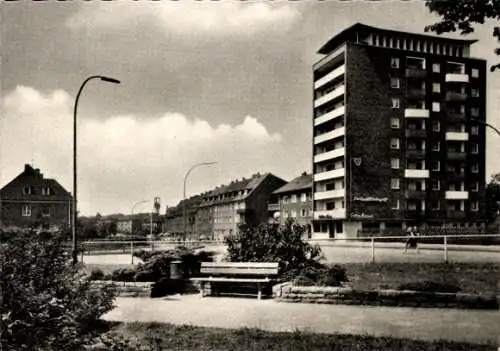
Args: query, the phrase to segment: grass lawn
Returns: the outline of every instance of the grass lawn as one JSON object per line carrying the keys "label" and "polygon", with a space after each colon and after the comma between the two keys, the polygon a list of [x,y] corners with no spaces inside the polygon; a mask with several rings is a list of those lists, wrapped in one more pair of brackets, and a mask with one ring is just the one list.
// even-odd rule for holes
{"label": "grass lawn", "polygon": [[458,343],[443,341],[420,341],[382,337],[359,336],[330,334],[318,334],[302,332],[287,333],[281,332],[268,332],[256,329],[226,329],[186,326],[177,326],[168,324],[150,323],[126,323],[115,325],[110,332],[129,338],[138,340],[140,345],[149,346],[147,350],[239,350],[243,351],[282,350],[294,351],[299,350],[334,350],[398,350],[413,351],[434,350],[438,351],[459,350],[491,351],[496,350],[496,346],[491,344],[478,344]]}
{"label": "grass lawn", "polygon": [[397,289],[401,284],[419,281],[432,281],[446,283],[451,283],[459,286],[464,293],[492,294],[500,294],[500,285],[499,281],[500,273],[500,264],[486,263],[399,263],[354,264],[341,265],[346,268],[350,283],[353,288],[362,290],[381,289]]}

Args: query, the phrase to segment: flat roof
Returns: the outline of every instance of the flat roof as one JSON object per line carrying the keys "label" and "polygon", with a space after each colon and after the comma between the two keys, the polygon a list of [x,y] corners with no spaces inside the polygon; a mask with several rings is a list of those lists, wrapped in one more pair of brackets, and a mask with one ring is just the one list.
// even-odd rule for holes
{"label": "flat roof", "polygon": [[477,42],[479,40],[473,39],[455,39],[432,35],[421,34],[375,27],[363,24],[358,22],[350,26],[331,38],[319,49],[318,54],[328,54],[340,45],[350,39],[357,33],[363,35],[367,35],[375,32],[382,33],[404,35],[436,40],[444,42],[467,45]]}

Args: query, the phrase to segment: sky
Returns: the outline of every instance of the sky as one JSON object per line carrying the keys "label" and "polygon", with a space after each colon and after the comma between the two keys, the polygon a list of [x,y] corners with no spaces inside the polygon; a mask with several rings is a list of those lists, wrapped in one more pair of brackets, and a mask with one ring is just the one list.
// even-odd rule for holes
{"label": "sky", "polygon": [[[120,213],[130,213],[134,204],[160,196],[162,213],[166,206],[174,206],[183,198],[183,182],[186,172],[192,165],[202,162],[218,162],[214,165],[195,168],[187,180],[186,193],[190,196],[256,173],[270,172],[288,181],[306,171],[311,172],[312,104],[312,65],[322,57],[316,52],[330,37],[356,22],[391,29],[423,33],[425,25],[434,23],[438,18],[429,13],[422,1],[235,1],[230,0],[210,1],[25,1],[2,2],[1,11],[0,188],[22,172],[26,163],[34,164],[46,177],[58,180],[68,191],[72,191],[72,144],[73,110],[77,91],[87,76],[102,75],[120,79],[121,85],[92,79],[85,87],[78,104],[78,199],[80,212],[85,215]],[[493,22],[478,26],[470,37],[481,40],[472,46],[471,55],[495,63]],[[488,75],[487,121],[500,127],[500,72]],[[488,130],[487,159],[487,175],[500,172],[500,146],[496,135]],[[152,202],[136,206],[136,212],[151,210]]]}

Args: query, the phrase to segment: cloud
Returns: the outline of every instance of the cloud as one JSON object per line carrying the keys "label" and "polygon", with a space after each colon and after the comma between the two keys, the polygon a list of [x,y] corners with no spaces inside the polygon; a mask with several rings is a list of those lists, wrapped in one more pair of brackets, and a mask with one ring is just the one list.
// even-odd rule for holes
{"label": "cloud", "polygon": [[67,24],[70,28],[77,29],[84,27],[93,28],[101,27],[114,28],[123,25],[132,26],[140,24],[152,24],[163,29],[168,33],[185,34],[192,36],[248,34],[277,28],[286,29],[299,16],[298,7],[286,2],[249,2],[222,0],[224,1],[195,1],[130,2],[126,1],[84,3],[78,12],[67,20]]}
{"label": "cloud", "polygon": [[[196,162],[217,161],[217,165],[193,172],[188,181],[188,195],[204,191],[236,178],[246,177],[256,172],[265,172],[274,167],[277,159],[283,152],[281,135],[270,133],[255,117],[247,116],[237,125],[223,124],[213,127],[208,121],[198,118],[192,119],[177,113],[166,113],[157,118],[150,116],[146,119],[139,119],[131,115],[116,116],[100,119],[79,115],[78,136],[78,177],[80,210],[85,214],[122,212],[127,214],[134,202],[160,196],[163,202],[172,205],[181,199],[183,180],[186,170]],[[48,177],[56,178],[68,191],[72,190],[72,97],[64,91],[43,93],[29,87],[19,86],[2,99],[2,117],[0,121],[0,128],[3,132],[0,141],[0,186],[4,185],[22,171],[24,164],[34,159],[35,165]]]}

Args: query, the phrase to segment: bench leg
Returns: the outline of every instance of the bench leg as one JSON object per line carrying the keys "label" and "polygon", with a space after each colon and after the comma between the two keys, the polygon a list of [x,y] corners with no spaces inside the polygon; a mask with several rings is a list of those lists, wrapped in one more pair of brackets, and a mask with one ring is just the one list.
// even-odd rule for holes
{"label": "bench leg", "polygon": [[200,282],[200,291],[201,297],[204,297],[205,295],[205,284],[204,282]]}
{"label": "bench leg", "polygon": [[257,298],[258,296],[258,300],[261,300],[262,295],[261,288],[261,284],[259,283],[257,283],[258,293]]}

